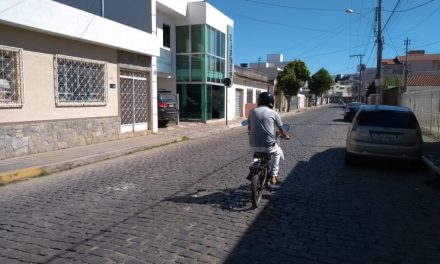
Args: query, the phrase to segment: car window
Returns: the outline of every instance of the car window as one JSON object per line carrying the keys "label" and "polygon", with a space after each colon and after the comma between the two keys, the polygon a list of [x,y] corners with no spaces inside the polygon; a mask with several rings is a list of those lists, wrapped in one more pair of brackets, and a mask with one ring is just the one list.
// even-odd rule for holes
{"label": "car window", "polygon": [[175,96],[173,94],[169,93],[159,93],[159,97],[160,101],[165,102],[175,102]]}
{"label": "car window", "polygon": [[412,113],[408,113],[393,111],[363,111],[359,113],[358,120],[358,126],[372,126],[381,127],[398,128],[413,129],[417,128],[417,121],[415,117]]}

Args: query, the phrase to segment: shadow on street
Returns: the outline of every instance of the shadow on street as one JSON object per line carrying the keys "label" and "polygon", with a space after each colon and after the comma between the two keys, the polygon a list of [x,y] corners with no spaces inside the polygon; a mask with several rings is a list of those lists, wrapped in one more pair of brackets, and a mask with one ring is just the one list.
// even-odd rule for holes
{"label": "shadow on street", "polygon": [[177,196],[164,200],[167,201],[171,201],[177,203],[193,204],[208,205],[228,211],[235,211],[233,212],[252,210],[249,206],[249,185],[243,185],[237,188],[232,188],[220,190],[211,191],[203,189],[198,190],[194,193],[182,196]]}
{"label": "shadow on street", "polygon": [[403,167],[398,163],[392,164],[388,163],[364,164],[348,167],[343,164],[344,148],[332,148],[315,155],[308,161],[299,161],[278,190],[273,193],[267,204],[227,258],[225,263],[396,263],[402,262],[439,263],[440,253],[438,242],[440,235],[440,197],[423,186],[424,173]]}

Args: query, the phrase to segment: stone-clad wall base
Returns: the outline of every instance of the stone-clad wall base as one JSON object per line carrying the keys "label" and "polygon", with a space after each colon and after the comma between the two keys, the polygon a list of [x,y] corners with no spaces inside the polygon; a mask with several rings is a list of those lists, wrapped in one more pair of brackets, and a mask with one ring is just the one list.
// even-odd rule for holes
{"label": "stone-clad wall base", "polygon": [[14,157],[51,151],[73,147],[103,142],[120,139],[120,117],[110,117],[108,118],[84,119],[56,121],[35,122],[23,124],[12,124],[0,125],[0,159],[4,159]]}

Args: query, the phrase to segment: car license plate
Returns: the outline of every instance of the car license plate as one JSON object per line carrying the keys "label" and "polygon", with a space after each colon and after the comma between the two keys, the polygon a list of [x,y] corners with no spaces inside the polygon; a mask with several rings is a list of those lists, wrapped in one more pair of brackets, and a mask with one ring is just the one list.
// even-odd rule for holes
{"label": "car license plate", "polygon": [[174,107],[174,104],[168,104],[168,107]]}
{"label": "car license plate", "polygon": [[382,134],[378,134],[377,136],[377,140],[383,143],[392,143],[396,142],[397,138],[397,136],[396,135]]}

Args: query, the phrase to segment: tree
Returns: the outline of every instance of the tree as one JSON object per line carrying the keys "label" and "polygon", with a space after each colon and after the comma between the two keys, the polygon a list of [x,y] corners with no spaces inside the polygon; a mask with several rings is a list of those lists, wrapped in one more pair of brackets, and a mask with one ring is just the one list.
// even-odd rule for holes
{"label": "tree", "polygon": [[278,73],[277,80],[277,88],[281,90],[285,97],[288,102],[288,106],[287,111],[288,113],[290,110],[290,101],[292,97],[297,95],[300,88],[305,85],[305,84],[310,78],[310,72],[304,62],[300,60],[295,60],[291,62],[284,67],[283,71]]}
{"label": "tree", "polygon": [[329,90],[334,82],[332,78],[327,70],[323,68],[319,70],[313,75],[309,84],[309,88],[311,93],[315,94],[316,97],[321,96],[327,91]]}
{"label": "tree", "polygon": [[394,87],[399,87],[403,86],[403,81],[401,76],[397,75],[389,75],[391,76],[387,76],[384,81],[384,88],[386,89]]}

